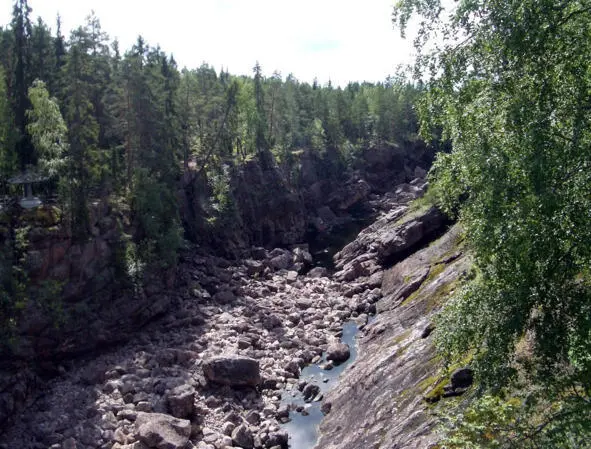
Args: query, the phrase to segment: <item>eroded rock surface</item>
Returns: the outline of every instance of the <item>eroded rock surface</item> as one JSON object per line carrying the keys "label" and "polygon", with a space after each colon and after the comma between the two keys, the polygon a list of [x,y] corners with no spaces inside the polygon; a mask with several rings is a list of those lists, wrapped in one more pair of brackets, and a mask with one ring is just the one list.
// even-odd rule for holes
{"label": "eroded rock surface", "polygon": [[[325,400],[331,404],[330,410],[320,427],[321,436],[317,448],[324,449],[392,448],[407,449],[425,449],[437,441],[435,418],[427,412],[429,405],[425,399],[438,381],[439,363],[429,336],[425,331],[430,325],[433,316],[456,287],[459,280],[469,265],[468,257],[461,251],[459,227],[455,226],[434,243],[397,264],[385,272],[382,287],[383,296],[378,303],[379,313],[374,321],[366,327],[359,341],[358,360],[342,374],[338,387],[331,392]],[[465,372],[456,376],[463,379]]]}

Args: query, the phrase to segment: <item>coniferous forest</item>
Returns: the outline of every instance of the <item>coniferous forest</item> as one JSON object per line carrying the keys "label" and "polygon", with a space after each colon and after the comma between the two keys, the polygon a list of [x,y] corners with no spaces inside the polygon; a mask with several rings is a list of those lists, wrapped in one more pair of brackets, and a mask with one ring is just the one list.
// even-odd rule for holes
{"label": "coniferous forest", "polygon": [[[253,62],[253,77],[235,76],[206,65],[192,69],[179,69],[173,55],[144,41],[140,35],[131,49],[121,49],[116,41],[111,41],[94,14],[88,15],[87,22],[67,35],[59,21],[51,27],[40,19],[34,24],[26,0],[14,4],[13,21],[1,34],[2,93],[1,176],[4,181],[18,173],[31,169],[50,178],[50,190],[68,210],[74,233],[81,239],[88,234],[87,222],[88,203],[97,198],[117,196],[135,206],[138,218],[147,213],[139,207],[148,191],[169,196],[183,171],[193,168],[214,178],[223,174],[223,167],[242,164],[247,159],[269,152],[288,176],[295,167],[298,151],[310,148],[320,153],[336,149],[344,160],[352,158],[363,148],[381,142],[395,144],[416,138],[417,125],[413,105],[419,90],[400,78],[391,78],[380,84],[352,83],[344,88],[300,82],[293,75],[264,77],[258,64]],[[171,210],[160,210],[157,234],[166,229],[169,244],[159,245],[173,251],[180,238],[174,224],[174,204],[169,202]]]}

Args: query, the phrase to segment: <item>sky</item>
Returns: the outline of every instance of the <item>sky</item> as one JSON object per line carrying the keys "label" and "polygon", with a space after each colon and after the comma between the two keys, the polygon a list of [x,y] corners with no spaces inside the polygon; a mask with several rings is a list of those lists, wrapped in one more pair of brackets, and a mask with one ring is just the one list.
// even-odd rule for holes
{"label": "sky", "polygon": [[[284,77],[291,73],[300,80],[310,82],[316,77],[323,84],[331,80],[334,85],[344,85],[350,81],[382,81],[390,74],[394,74],[398,65],[412,62],[412,38],[402,40],[390,21],[395,0],[147,0],[29,0],[33,21],[39,16],[54,30],[58,11],[62,18],[62,31],[67,35],[70,30],[83,24],[86,17],[93,9],[110,38],[118,38],[122,50],[130,48],[140,33],[150,45],[159,44],[164,51],[173,54],[180,67],[196,68],[205,61],[219,71],[222,67],[234,74],[252,74],[252,68],[258,60],[267,76],[278,70]],[[4,0],[0,13],[0,24],[5,25],[11,21],[11,9],[9,0]]]}

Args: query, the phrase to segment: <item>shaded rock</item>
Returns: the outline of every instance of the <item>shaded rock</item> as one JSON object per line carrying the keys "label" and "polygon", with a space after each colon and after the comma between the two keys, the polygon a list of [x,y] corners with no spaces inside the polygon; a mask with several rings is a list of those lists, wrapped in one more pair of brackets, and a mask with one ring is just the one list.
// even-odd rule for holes
{"label": "shaded rock", "polygon": [[260,415],[256,410],[252,410],[247,413],[245,419],[250,425],[257,426],[260,424],[261,419]]}
{"label": "shaded rock", "polygon": [[312,384],[307,384],[302,391],[304,399],[308,401],[308,400],[312,400],[320,391],[320,389],[318,385]]}
{"label": "shaded rock", "polygon": [[325,401],[321,406],[321,411],[324,415],[329,414],[332,408],[332,403],[328,401]]}
{"label": "shaded rock", "polygon": [[287,269],[292,265],[292,255],[288,253],[283,253],[272,258],[269,262],[270,266],[276,270]]}
{"label": "shaded rock", "polygon": [[172,415],[178,418],[186,418],[192,415],[194,410],[194,400],[195,392],[194,388],[189,385],[182,385],[173,389],[173,390],[168,397],[168,405]]}
{"label": "shaded rock", "polygon": [[261,262],[248,259],[244,261],[244,264],[246,268],[247,274],[250,276],[254,276],[255,274],[259,274],[264,270],[264,266]]}
{"label": "shaded rock", "polygon": [[232,291],[228,290],[224,290],[217,292],[213,297],[214,300],[222,304],[226,304],[231,303],[235,301],[236,297]]}
{"label": "shaded rock", "polygon": [[259,385],[261,381],[259,362],[251,358],[238,356],[219,356],[204,361],[203,366],[203,371],[206,378],[210,381],[214,383],[236,387],[250,386],[253,387]]}
{"label": "shaded rock", "polygon": [[336,343],[331,345],[327,348],[327,352],[326,359],[329,361],[333,361],[335,365],[339,365],[349,359],[350,355],[350,349],[348,345],[343,343]]}
{"label": "shaded rock", "polygon": [[433,323],[429,323],[423,330],[421,334],[421,338],[428,338],[431,334],[435,328],[435,326]]}
{"label": "shaded rock", "polygon": [[231,437],[234,444],[245,449],[252,449],[254,446],[254,438],[252,432],[248,428],[248,427],[244,425],[239,426],[233,430]]}
{"label": "shaded rock", "polygon": [[171,417],[173,416],[157,413],[149,413],[139,412],[136,421],[137,437],[142,443],[146,444],[149,448],[164,449],[183,449],[189,440],[191,432],[191,426],[190,421]]}
{"label": "shaded rock", "polygon": [[444,228],[448,221],[443,213],[435,207],[432,207],[423,214],[388,230],[381,235],[378,241],[378,260],[382,265],[394,262],[402,256],[410,249],[419,245],[423,242],[427,241]]}
{"label": "shaded rock", "polygon": [[450,381],[451,381],[451,387],[454,389],[462,388],[466,388],[472,385],[473,381],[473,374],[474,374],[472,369],[468,367],[464,367],[456,370],[452,373]]}
{"label": "shaded rock", "polygon": [[267,441],[264,446],[271,448],[278,447],[284,449],[288,447],[288,436],[287,432],[281,431],[283,432],[278,432],[270,433]]}

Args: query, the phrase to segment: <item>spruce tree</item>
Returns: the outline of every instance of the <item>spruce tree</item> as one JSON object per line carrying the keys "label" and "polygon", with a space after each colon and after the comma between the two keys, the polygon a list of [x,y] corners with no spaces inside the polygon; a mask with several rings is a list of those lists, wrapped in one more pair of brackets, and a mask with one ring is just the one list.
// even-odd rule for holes
{"label": "spruce tree", "polygon": [[32,143],[26,129],[26,111],[30,108],[27,93],[31,80],[30,75],[31,49],[30,51],[32,29],[29,17],[31,12],[27,0],[16,0],[13,9],[12,27],[13,35],[13,63],[14,71],[12,74],[12,97],[15,125],[18,134],[15,144],[15,151],[17,155],[20,169],[23,170],[29,165],[35,163]]}

